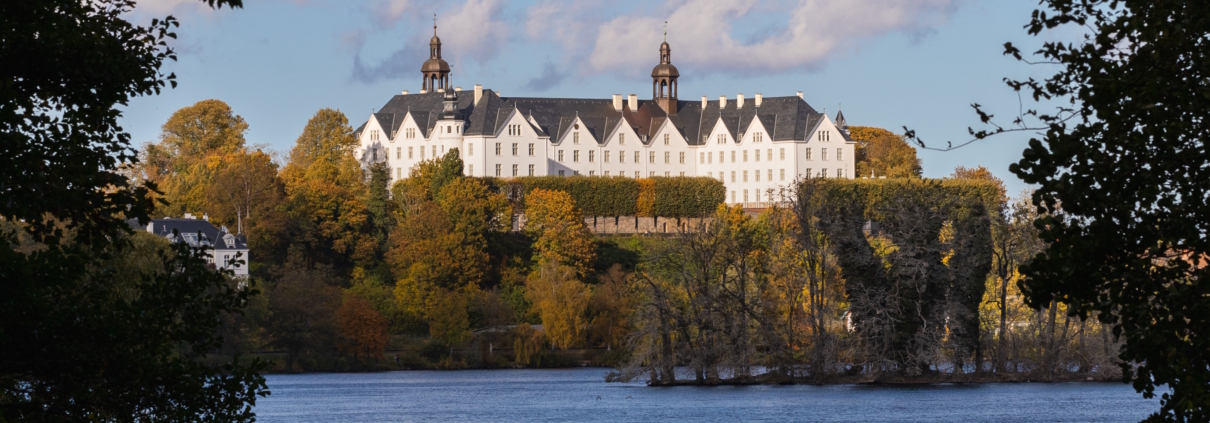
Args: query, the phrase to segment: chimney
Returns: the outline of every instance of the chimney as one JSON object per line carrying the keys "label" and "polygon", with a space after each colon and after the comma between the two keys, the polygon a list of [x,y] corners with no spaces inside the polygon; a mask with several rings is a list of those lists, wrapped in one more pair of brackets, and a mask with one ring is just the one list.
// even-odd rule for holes
{"label": "chimney", "polygon": [[756,107],[760,107],[762,103],[763,99],[763,98],[762,94],[758,93],[756,93],[754,99],[754,104]]}
{"label": "chimney", "polygon": [[708,101],[706,96],[702,96],[701,99],[701,104],[703,109],[705,109],[707,106]]}
{"label": "chimney", "polygon": [[721,110],[726,107],[727,101],[725,96],[720,96],[719,99],[719,109]]}
{"label": "chimney", "polygon": [[459,86],[460,87],[455,87],[455,92],[461,92],[462,90],[463,89]]}
{"label": "chimney", "polygon": [[744,94],[740,93],[738,94],[737,95],[737,109],[743,107],[745,102],[745,99]]}
{"label": "chimney", "polygon": [[184,216],[185,219],[192,219],[194,218],[192,214],[190,213],[185,213]]}
{"label": "chimney", "polygon": [[401,93],[401,95],[408,95],[409,93],[409,91],[407,90],[403,90]]}
{"label": "chimney", "polygon": [[614,94],[612,97],[612,103],[615,110],[620,112],[623,107],[622,94]]}
{"label": "chimney", "polygon": [[631,109],[633,111],[637,111],[638,107],[637,100],[637,95],[632,93],[633,94],[629,94],[628,99],[627,107]]}
{"label": "chimney", "polygon": [[799,98],[802,99],[803,97],[803,92],[801,91],[797,91],[796,93]]}
{"label": "chimney", "polygon": [[438,93],[442,93],[444,92],[444,88],[437,88],[436,91]]}
{"label": "chimney", "polygon": [[483,88],[481,84],[475,84],[474,87],[474,103],[476,106],[482,97],[483,93]]}
{"label": "chimney", "polygon": [[419,94],[426,94],[428,91],[424,89],[423,89],[419,91]]}

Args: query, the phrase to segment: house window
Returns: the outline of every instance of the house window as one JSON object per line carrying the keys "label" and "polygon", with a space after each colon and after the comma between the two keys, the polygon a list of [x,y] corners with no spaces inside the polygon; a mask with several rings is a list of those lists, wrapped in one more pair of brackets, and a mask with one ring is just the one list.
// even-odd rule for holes
{"label": "house window", "polygon": [[755,149],[757,150],[753,150],[754,156],[754,160],[758,162],[760,161],[760,157],[761,157],[759,149]]}
{"label": "house window", "polygon": [[409,151],[408,157],[409,159],[413,159],[413,147],[409,147],[408,151]]}
{"label": "house window", "polygon": [[499,177],[500,175],[501,177],[501,169],[502,165],[500,164],[496,164],[495,167],[495,176]]}
{"label": "house window", "polygon": [[744,182],[748,182],[748,171],[746,170],[745,169],[742,173],[742,181]]}
{"label": "house window", "polygon": [[512,176],[518,176],[518,169],[519,165],[515,164],[513,164],[512,167]]}
{"label": "house window", "polygon": [[843,150],[842,150],[838,148],[836,151],[835,156],[836,154],[836,160],[840,161],[843,160]]}
{"label": "house window", "polygon": [[670,134],[664,134],[663,137],[664,145],[669,145],[670,141]]}
{"label": "house window", "polygon": [[731,151],[731,162],[734,163],[736,162],[736,157],[737,155],[735,151]]}
{"label": "house window", "polygon": [[518,154],[518,143],[512,143],[512,154],[513,156],[517,156]]}
{"label": "house window", "polygon": [[655,173],[654,171],[650,171],[649,173],[649,177],[655,177]]}
{"label": "house window", "polygon": [[453,126],[447,126],[446,129],[447,129],[447,133],[452,133]]}
{"label": "house window", "polygon": [[761,201],[760,200],[760,191],[758,190],[753,190],[754,194],[754,200],[757,202]]}
{"label": "house window", "polygon": [[743,200],[744,202],[748,202],[749,197],[748,196],[748,190],[746,189],[744,190],[743,191]]}
{"label": "house window", "polygon": [[768,169],[767,178],[768,181],[773,181],[773,169]]}
{"label": "house window", "polygon": [[683,177],[685,176],[685,172],[681,172],[680,171],[679,176]]}
{"label": "house window", "polygon": [[605,163],[609,163],[610,161],[610,153],[607,149],[606,151],[603,151],[603,160]]}
{"label": "house window", "polygon": [[[747,162],[748,160],[748,151],[746,150],[744,150],[742,155],[743,161],[743,162]],[[734,155],[734,152],[733,153]]]}
{"label": "house window", "polygon": [[784,148],[780,148],[779,151],[779,160],[785,160],[785,150]]}
{"label": "house window", "polygon": [[595,161],[595,152],[594,150],[590,150],[589,152],[588,150],[588,162],[590,162],[590,163]]}
{"label": "house window", "polygon": [[684,152],[680,152],[679,155],[679,162],[680,164],[684,164],[685,162],[685,157],[686,153]]}
{"label": "house window", "polygon": [[420,149],[420,160],[425,160],[425,150],[422,146]]}
{"label": "house window", "polygon": [[[650,151],[652,152],[649,152],[649,163],[655,163],[656,155],[654,151]],[[666,164],[667,162],[668,152],[665,156],[666,160]]]}
{"label": "house window", "polygon": [[559,162],[563,162],[564,160],[564,150],[558,150],[557,153],[557,161]]}
{"label": "house window", "polygon": [[619,156],[618,154],[619,159],[619,163],[625,163],[625,155],[624,151],[619,151]]}
{"label": "house window", "polygon": [[780,176],[779,177],[780,179],[778,180],[784,181],[785,179],[785,169],[780,169],[779,172]]}
{"label": "house window", "polygon": [[558,172],[558,176],[565,176],[565,171],[563,170],[559,170]]}
{"label": "house window", "polygon": [[827,161],[827,149],[825,148],[821,148],[821,160],[823,161]]}
{"label": "house window", "polygon": [[732,203],[736,202],[736,193],[735,191],[731,191],[731,201]]}
{"label": "house window", "polygon": [[618,135],[619,143],[619,145],[625,145],[625,134],[623,133]]}
{"label": "house window", "polygon": [[573,170],[573,176],[579,176],[580,174],[581,173],[577,170]]}
{"label": "house window", "polygon": [[574,150],[573,153],[573,162],[579,163],[579,150]]}
{"label": "house window", "polygon": [[731,178],[731,182],[736,182],[736,171],[731,171],[730,174]]}
{"label": "house window", "polygon": [[762,142],[763,140],[763,133],[759,132],[758,132],[754,134],[754,142]]}
{"label": "house window", "polygon": [[806,174],[807,178],[811,178],[812,176],[812,169],[810,168],[806,168]]}
{"label": "house window", "polygon": [[640,178],[640,173],[639,171],[635,171],[634,174],[634,178]]}
{"label": "house window", "polygon": [[573,132],[573,144],[579,144],[580,142],[580,137],[578,132]]}
{"label": "house window", "polygon": [[844,176],[843,169],[838,169],[840,168],[836,169],[836,177],[839,178],[843,178]]}
{"label": "house window", "polygon": [[406,133],[406,138],[413,139],[416,137],[416,132],[415,128],[407,128]]}
{"label": "house window", "polygon": [[473,163],[472,165],[468,165],[468,176],[473,176],[474,174],[473,167]]}
{"label": "house window", "polygon": [[528,166],[528,176],[534,176],[535,166],[536,165],[531,164],[529,165]]}
{"label": "house window", "polygon": [[772,161],[773,160],[772,156],[772,149],[770,148],[771,149],[767,149],[767,159],[768,161]]}
{"label": "house window", "polygon": [[760,177],[761,173],[759,170],[755,170],[754,172],[755,182],[760,182]]}
{"label": "house window", "polygon": [[402,167],[399,167],[395,169],[397,170],[396,174],[396,179],[402,179]]}
{"label": "house window", "polygon": [[529,156],[534,156],[534,143],[529,143],[528,146],[528,152]]}
{"label": "house window", "polygon": [[805,151],[805,156],[806,160],[812,160],[812,149],[810,148],[806,148]]}
{"label": "house window", "polygon": [[706,157],[707,158],[707,162],[711,164],[713,163],[713,153],[709,153]]}
{"label": "house window", "polygon": [[671,176],[669,171],[666,171],[664,174],[665,177],[669,177]]}
{"label": "house window", "polygon": [[713,178],[713,172],[707,172],[708,177]]}
{"label": "house window", "polygon": [[641,152],[639,151],[635,151],[634,158],[634,163],[638,164],[641,163]]}
{"label": "house window", "polygon": [[706,162],[705,153],[703,152],[701,153],[699,153],[699,164],[703,164]]}
{"label": "house window", "polygon": [[595,176],[595,171],[591,170],[589,172],[589,176]]}
{"label": "house window", "polygon": [[610,177],[610,171],[604,171],[604,176],[608,177],[609,175]]}
{"label": "house window", "polygon": [[509,125],[509,135],[512,136],[520,136],[521,134],[521,125],[517,124],[513,124],[515,125]]}
{"label": "house window", "polygon": [[495,155],[500,156],[501,154],[501,143],[497,142],[496,144],[495,142]]}
{"label": "house window", "polygon": [[469,156],[473,155],[473,148],[474,144],[472,143],[468,143],[467,146],[467,155]]}
{"label": "house window", "polygon": [[725,144],[727,139],[727,135],[725,134],[719,134],[717,137],[717,143],[720,144]]}
{"label": "house window", "polygon": [[401,159],[402,157],[402,151],[401,147],[397,147],[396,151],[397,155],[397,159]]}

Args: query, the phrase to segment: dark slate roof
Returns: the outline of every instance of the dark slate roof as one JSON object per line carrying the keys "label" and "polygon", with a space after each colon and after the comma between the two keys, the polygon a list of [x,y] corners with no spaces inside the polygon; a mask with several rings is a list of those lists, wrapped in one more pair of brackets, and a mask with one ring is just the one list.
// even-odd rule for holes
{"label": "dark slate roof", "polygon": [[[169,239],[173,242],[186,241],[192,246],[205,245],[220,250],[247,249],[246,238],[242,235],[231,234],[223,229],[218,228],[206,221],[201,219],[171,218],[153,219],[149,226],[149,232]],[[225,235],[233,235],[234,243],[231,247],[222,241]],[[177,230],[177,236],[173,236],[173,230]]]}
{"label": "dark slate roof", "polygon": [[[737,108],[735,99],[728,99],[727,105],[721,111],[717,100],[708,101],[704,109],[699,101],[679,101],[677,115],[668,115],[651,100],[640,100],[636,111],[626,107],[620,112],[615,110],[611,99],[537,98],[501,97],[491,90],[483,90],[483,97],[478,105],[474,105],[473,92],[463,90],[458,97],[458,108],[468,125],[464,134],[469,136],[498,134],[503,128],[505,121],[514,108],[527,118],[539,133],[556,141],[566,134],[577,117],[584,123],[584,129],[599,142],[615,132],[623,124],[630,126],[647,143],[666,121],[678,130],[691,145],[703,144],[702,134],[709,132],[720,118],[734,141],[739,133],[745,132],[754,118],[760,119],[774,141],[806,139],[808,133],[821,119],[822,115],[797,96],[763,98],[762,105],[757,108],[753,99],[747,99],[742,107]],[[431,92],[426,94],[395,95],[374,115],[385,125],[389,122],[389,131],[394,137],[402,123],[404,114],[410,113],[422,129],[424,137],[428,137],[443,111],[442,93]],[[365,128],[364,124],[357,129],[358,135]]]}

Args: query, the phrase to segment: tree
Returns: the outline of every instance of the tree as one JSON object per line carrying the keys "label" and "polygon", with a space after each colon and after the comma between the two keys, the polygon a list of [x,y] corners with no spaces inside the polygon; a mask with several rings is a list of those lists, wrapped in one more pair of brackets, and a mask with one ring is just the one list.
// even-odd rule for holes
{"label": "tree", "polygon": [[378,247],[370,233],[370,215],[365,202],[363,178],[359,163],[353,158],[352,151],[357,142],[344,114],[333,109],[321,109],[310,119],[290,153],[290,160],[281,173],[286,189],[288,217],[299,225],[294,241],[305,247],[306,255],[344,270],[356,263],[367,263],[374,259]]}
{"label": "tree", "polygon": [[268,323],[268,332],[271,338],[270,345],[285,349],[287,353],[286,370],[292,371],[299,355],[306,351],[322,351],[334,346],[338,330],[336,312],[341,303],[341,293],[331,269],[323,265],[314,266],[306,261],[298,250],[291,252],[288,260],[277,271],[277,277],[269,293],[269,308],[272,313]]}
{"label": "tree", "polygon": [[244,135],[249,125],[224,102],[214,99],[201,101],[193,105],[177,110],[162,127],[159,144],[146,144],[143,154],[146,159],[138,175],[162,188],[167,204],[159,210],[165,216],[179,216],[186,212],[200,212],[208,208],[207,188],[213,185],[216,172],[228,162],[228,156],[240,153],[244,148]]}
{"label": "tree", "polygon": [[251,250],[257,252],[258,261],[269,262],[260,258],[274,256],[272,252],[282,250],[287,224],[284,213],[280,208],[285,198],[284,187],[278,175],[277,166],[269,155],[261,150],[251,151],[242,150],[224,156],[210,183],[205,189],[206,203],[204,209],[213,221],[221,223],[246,236]]}
{"label": "tree", "polygon": [[917,157],[915,149],[905,141],[904,137],[881,128],[853,126],[850,129],[850,137],[858,142],[855,149],[856,173],[858,177],[911,177],[920,178],[922,171],[921,161]]}
{"label": "tree", "polygon": [[359,354],[364,354],[367,358],[384,359],[384,350],[389,339],[388,327],[389,323],[385,317],[375,310],[367,300],[350,293],[345,293],[340,307],[336,312],[341,335],[347,342],[345,350],[354,354],[355,358]]}
{"label": "tree", "polygon": [[573,268],[581,277],[589,272],[595,259],[595,247],[592,234],[587,228],[571,196],[564,192],[541,189],[535,189],[526,196],[526,221],[525,230],[535,238],[534,245],[540,261],[550,260]]}
{"label": "tree", "polygon": [[556,347],[566,349],[579,343],[586,328],[585,313],[589,300],[588,287],[578,279],[575,269],[554,261],[544,261],[535,272],[531,274],[526,283],[526,292],[542,322],[546,338]]}
{"label": "tree", "polygon": [[[1205,194],[1210,177],[1205,140],[1210,139],[1210,89],[1207,85],[1210,49],[1204,35],[1210,32],[1210,4],[1200,1],[1176,0],[1125,2],[1105,0],[1045,0],[1026,26],[1032,36],[1054,28],[1077,27],[1082,38],[1074,42],[1046,41],[1036,53],[1043,62],[1057,64],[1057,72],[1043,80],[1007,81],[1012,88],[1030,97],[1063,103],[1052,113],[1027,110],[1017,121],[1036,116],[1046,132],[1039,138],[1031,139],[1022,159],[1010,169],[1025,182],[1037,186],[1032,199],[1040,214],[1036,222],[1046,249],[1021,268],[1025,278],[1020,286],[1031,306],[1042,307],[1056,301],[1067,304],[1067,313],[1084,319],[1094,314],[1126,342],[1120,352],[1124,377],[1149,399],[1158,385],[1167,385],[1172,391],[1161,396],[1161,407],[1151,420],[1210,421],[1210,337],[1204,333],[1210,322],[1210,272],[1206,222],[1210,221],[1210,205]],[[1005,53],[1030,63],[1015,44],[1007,43]],[[976,132],[980,139],[1004,130]],[[985,124],[993,117],[979,109]]]}
{"label": "tree", "polygon": [[[176,57],[165,41],[175,36],[176,19],[169,17],[140,27],[124,20],[134,3],[123,0],[60,1],[0,2],[0,131],[0,198],[0,244],[0,350],[0,419],[11,421],[250,420],[257,395],[267,394],[259,362],[221,361],[217,366],[204,362],[223,342],[216,335],[221,314],[240,312],[253,290],[235,287],[224,275],[208,268],[202,253],[182,244],[152,248],[132,235],[127,218],[145,223],[154,209],[149,193],[156,187],[135,184],[119,171],[137,161],[129,136],[118,124],[120,109],[133,97],[156,94],[166,85],[176,86],[175,76],[161,73],[162,64]],[[113,260],[138,257],[147,264],[116,273]],[[206,0],[212,6],[241,7],[240,0]]]}

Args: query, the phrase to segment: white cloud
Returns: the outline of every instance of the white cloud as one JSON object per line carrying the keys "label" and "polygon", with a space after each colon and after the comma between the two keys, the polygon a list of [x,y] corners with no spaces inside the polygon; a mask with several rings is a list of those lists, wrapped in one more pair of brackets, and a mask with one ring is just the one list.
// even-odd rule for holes
{"label": "white cloud", "polygon": [[171,14],[176,15],[181,15],[187,12],[206,10],[210,8],[200,0],[138,0],[135,9],[135,13],[145,14],[150,16],[161,17]]}
{"label": "white cloud", "polygon": [[438,16],[438,32],[443,44],[443,53],[448,52],[456,58],[470,56],[481,64],[491,60],[508,40],[509,28],[501,21],[496,19],[501,13],[503,6],[500,0],[468,0],[462,7]]}
{"label": "white cloud", "polygon": [[370,6],[371,17],[375,24],[381,27],[393,27],[404,15],[408,11],[412,8],[412,0],[378,0]]}
{"label": "white cloud", "polygon": [[[665,5],[673,63],[707,72],[717,71],[730,72],[753,70],[776,72],[820,66],[836,54],[855,47],[865,39],[895,32],[922,33],[944,23],[961,0],[797,0],[779,24],[785,24],[779,31],[766,32],[750,42],[733,39],[733,22],[759,7],[768,6],[756,0],[669,0]],[[650,66],[661,37],[662,19],[650,16],[624,15],[601,24],[585,71],[640,73]]]}

